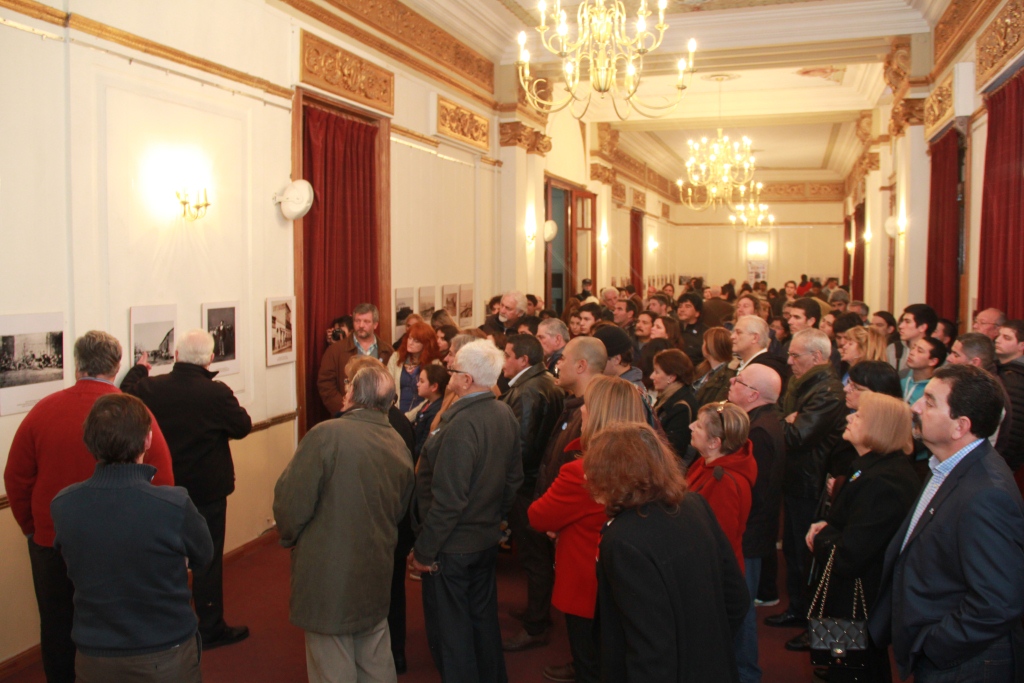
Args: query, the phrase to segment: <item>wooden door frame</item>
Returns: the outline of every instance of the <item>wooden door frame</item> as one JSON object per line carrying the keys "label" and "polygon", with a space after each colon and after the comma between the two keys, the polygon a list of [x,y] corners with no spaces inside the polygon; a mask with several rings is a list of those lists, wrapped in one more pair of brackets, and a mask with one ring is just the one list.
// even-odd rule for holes
{"label": "wooden door frame", "polygon": [[[566,300],[575,294],[578,271],[577,263],[578,247],[575,205],[577,197],[584,196],[591,198],[591,230],[594,234],[591,240],[591,276],[596,286],[597,280],[596,194],[588,190],[584,186],[546,172],[545,173],[545,220],[553,219],[551,208],[551,189],[560,189],[569,193],[564,220],[566,235],[565,263],[566,269],[564,291]],[[546,243],[545,250],[545,301],[550,301],[550,278],[551,256],[550,244]]]}
{"label": "wooden door frame", "polygon": [[[379,337],[391,343],[390,321],[392,314],[391,298],[390,243],[390,119],[381,114],[358,108],[324,94],[300,87],[296,87],[292,105],[292,140],[291,179],[295,180],[303,177],[303,114],[306,106],[322,109],[336,115],[354,119],[377,126],[378,130],[375,149],[377,234],[378,242],[377,266],[379,283],[377,304],[381,323],[377,331]],[[305,333],[304,231],[303,218],[293,221],[293,247],[294,293],[296,300],[296,313],[294,341],[296,350],[296,411],[298,419],[298,436],[300,440],[307,430],[305,403],[305,390],[309,361],[306,357],[303,337]]]}

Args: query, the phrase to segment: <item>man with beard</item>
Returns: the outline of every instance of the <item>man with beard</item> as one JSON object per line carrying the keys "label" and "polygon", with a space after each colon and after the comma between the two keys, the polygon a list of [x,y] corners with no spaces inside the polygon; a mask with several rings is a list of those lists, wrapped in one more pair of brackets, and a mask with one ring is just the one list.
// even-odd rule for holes
{"label": "man with beard", "polygon": [[375,332],[379,323],[379,311],[372,303],[363,303],[356,306],[353,311],[354,334],[344,340],[331,345],[323,356],[318,376],[318,390],[325,406],[332,416],[340,412],[343,408],[346,390],[345,381],[345,367],[352,355],[365,355],[374,357],[386,365],[394,350],[390,344],[376,336]]}

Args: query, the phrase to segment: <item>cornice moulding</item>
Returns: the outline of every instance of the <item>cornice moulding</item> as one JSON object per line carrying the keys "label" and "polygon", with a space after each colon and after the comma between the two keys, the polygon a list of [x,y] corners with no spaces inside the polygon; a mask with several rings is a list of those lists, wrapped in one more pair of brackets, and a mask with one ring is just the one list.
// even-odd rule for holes
{"label": "cornice moulding", "polygon": [[300,31],[300,81],[336,95],[393,115],[394,111],[394,74],[307,31]]}

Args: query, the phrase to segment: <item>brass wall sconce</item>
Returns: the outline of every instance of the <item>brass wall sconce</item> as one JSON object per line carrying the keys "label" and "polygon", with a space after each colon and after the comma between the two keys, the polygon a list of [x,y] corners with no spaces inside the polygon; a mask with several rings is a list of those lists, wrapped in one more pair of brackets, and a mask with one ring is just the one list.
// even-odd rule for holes
{"label": "brass wall sconce", "polygon": [[[207,190],[204,188],[196,191],[196,202],[190,202],[188,192],[183,190],[176,193],[177,198],[182,207],[182,217],[186,220],[192,222],[204,217],[210,204],[207,197]],[[201,201],[199,198],[201,193]]]}

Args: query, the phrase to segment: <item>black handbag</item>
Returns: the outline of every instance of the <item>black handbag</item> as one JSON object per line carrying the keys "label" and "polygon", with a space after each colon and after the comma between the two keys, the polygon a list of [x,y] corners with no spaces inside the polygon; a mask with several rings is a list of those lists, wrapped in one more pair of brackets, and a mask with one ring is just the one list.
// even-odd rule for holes
{"label": "black handbag", "polygon": [[[825,606],[836,549],[833,547],[826,567],[807,615],[810,646],[811,661],[813,665],[855,669],[865,668],[867,664],[867,652],[868,644],[866,600],[861,579],[856,579],[855,584],[852,618],[836,618],[824,616]],[[863,618],[858,620],[858,600],[861,606]],[[818,615],[814,615],[815,607],[818,607]]]}

